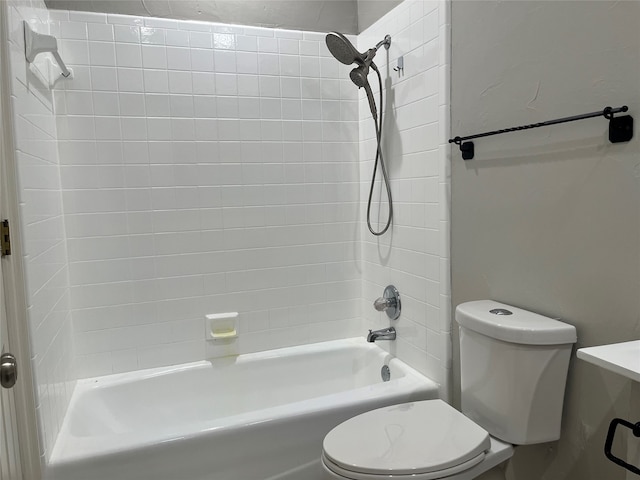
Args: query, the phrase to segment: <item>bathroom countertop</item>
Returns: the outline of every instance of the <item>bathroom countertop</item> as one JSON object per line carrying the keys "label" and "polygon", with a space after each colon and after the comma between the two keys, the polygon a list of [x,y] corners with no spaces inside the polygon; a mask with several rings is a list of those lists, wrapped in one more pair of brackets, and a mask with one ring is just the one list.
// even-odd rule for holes
{"label": "bathroom countertop", "polygon": [[582,348],[577,350],[577,356],[581,359],[605,369],[617,373],[635,381],[640,382],[640,340],[636,340],[622,343]]}

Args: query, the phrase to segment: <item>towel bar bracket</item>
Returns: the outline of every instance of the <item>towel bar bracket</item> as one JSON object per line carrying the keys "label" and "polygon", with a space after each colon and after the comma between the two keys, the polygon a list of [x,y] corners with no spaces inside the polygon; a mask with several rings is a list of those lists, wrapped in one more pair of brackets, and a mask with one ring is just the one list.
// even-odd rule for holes
{"label": "towel bar bracket", "polygon": [[625,115],[623,116],[615,117],[611,116],[609,119],[609,141],[612,143],[618,143],[627,142],[631,140],[633,136],[633,117],[629,115]]}

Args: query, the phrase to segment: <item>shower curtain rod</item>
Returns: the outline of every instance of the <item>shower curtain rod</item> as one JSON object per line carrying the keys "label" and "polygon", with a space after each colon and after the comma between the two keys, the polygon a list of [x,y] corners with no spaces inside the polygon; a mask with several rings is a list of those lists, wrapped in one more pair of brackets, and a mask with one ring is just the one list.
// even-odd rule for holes
{"label": "shower curtain rod", "polygon": [[625,106],[614,108],[607,106],[603,110],[584,114],[567,117],[531,124],[486,132],[463,137],[457,136],[447,141],[459,145],[463,160],[469,160],[474,158],[474,143],[467,140],[469,140],[512,132],[565,123],[591,118],[603,116],[610,121],[609,132],[609,140],[613,143],[628,142],[633,136],[633,117],[629,115],[622,116],[614,118],[614,114],[628,111],[628,107],[624,105]]}

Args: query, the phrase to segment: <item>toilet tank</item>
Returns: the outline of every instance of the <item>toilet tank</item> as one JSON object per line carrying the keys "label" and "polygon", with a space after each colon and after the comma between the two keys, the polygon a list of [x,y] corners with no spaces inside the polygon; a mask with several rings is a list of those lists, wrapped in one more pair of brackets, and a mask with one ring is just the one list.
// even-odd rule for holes
{"label": "toilet tank", "polygon": [[461,407],[464,414],[488,431],[491,435],[509,443],[519,445],[547,442],[559,439],[567,371],[573,345],[576,341],[575,327],[556,320],[508,305],[489,300],[461,303],[456,309],[456,319],[460,328]]}

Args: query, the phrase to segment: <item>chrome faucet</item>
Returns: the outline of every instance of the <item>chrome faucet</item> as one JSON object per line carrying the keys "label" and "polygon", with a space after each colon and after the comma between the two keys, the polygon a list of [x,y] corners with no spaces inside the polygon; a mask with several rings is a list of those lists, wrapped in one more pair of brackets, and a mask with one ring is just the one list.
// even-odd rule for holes
{"label": "chrome faucet", "polygon": [[396,340],[396,331],[394,327],[389,327],[382,329],[373,331],[369,330],[367,337],[367,341],[371,343],[375,342],[377,340]]}

